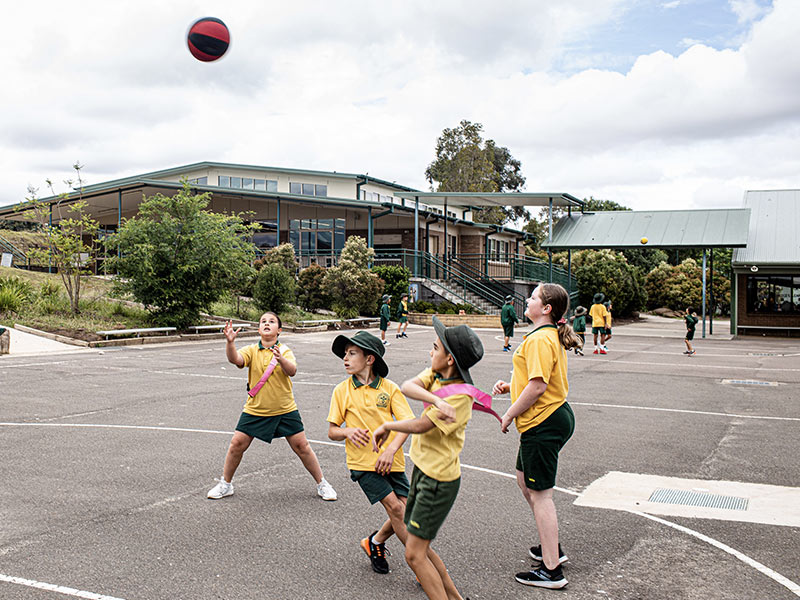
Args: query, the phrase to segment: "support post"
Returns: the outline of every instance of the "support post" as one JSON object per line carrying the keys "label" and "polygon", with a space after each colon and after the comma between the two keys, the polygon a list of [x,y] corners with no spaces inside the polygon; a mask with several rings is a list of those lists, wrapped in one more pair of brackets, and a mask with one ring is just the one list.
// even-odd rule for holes
{"label": "support post", "polygon": [[374,246],[374,231],[373,220],[372,209],[371,205],[368,209],[368,239],[367,241],[368,247],[373,248]]}
{"label": "support post", "polygon": [[571,295],[571,288],[572,284],[571,275],[571,264],[572,262],[571,249],[568,249],[568,287],[567,292],[568,290],[568,295]]}
{"label": "support post", "polygon": [[[280,235],[281,215],[281,202],[279,197],[277,200],[277,206],[276,229],[276,246],[279,246],[281,243]],[[298,248],[298,252],[300,252],[301,248]]]}
{"label": "support post", "polygon": [[702,338],[706,338],[706,273],[707,255],[707,251],[704,247],[703,251],[702,266]]}
{"label": "support post", "polygon": [[709,321],[709,334],[713,336],[713,324],[715,309],[714,295],[713,280],[713,248],[711,248],[710,253],[710,264],[709,268],[710,280],[710,299],[709,306],[710,304]]}
{"label": "support post", "polygon": [[445,270],[444,277],[446,280],[448,276],[447,272],[448,256],[448,251],[449,243],[447,231],[448,214],[447,209],[447,199],[445,196],[444,203],[444,260]]}
{"label": "support post", "polygon": [[[552,243],[552,233],[553,217],[552,213],[553,205],[553,198],[549,198],[548,211],[548,243]],[[552,283],[553,279],[552,249],[553,248],[548,247],[548,282]]]}
{"label": "support post", "polygon": [[414,215],[414,276],[419,276],[419,203],[419,199],[417,195],[415,198]]}

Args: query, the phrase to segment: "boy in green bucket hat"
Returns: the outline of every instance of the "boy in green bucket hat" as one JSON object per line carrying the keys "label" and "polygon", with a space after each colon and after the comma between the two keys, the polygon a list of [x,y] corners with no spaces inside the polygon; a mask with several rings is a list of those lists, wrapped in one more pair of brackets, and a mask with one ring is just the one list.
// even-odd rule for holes
{"label": "boy in green bucket hat", "polygon": [[431,366],[412,379],[403,383],[401,390],[406,396],[430,404],[419,418],[385,423],[373,432],[373,448],[377,453],[392,431],[414,434],[410,455],[414,463],[410,490],[404,517],[408,532],[405,558],[429,598],[455,598],[461,597],[442,560],[430,546],[453,505],[459,489],[461,473],[459,457],[464,444],[466,426],[472,415],[473,398],[466,394],[455,394],[442,399],[434,392],[451,384],[473,384],[469,370],[483,358],[483,347],[477,335],[466,324],[446,328],[437,317],[432,317],[436,335],[430,352]]}
{"label": "boy in green bucket hat", "polygon": [[383,358],[385,347],[380,339],[365,331],[359,331],[350,338],[340,335],[335,338],[332,347],[333,354],[343,359],[344,367],[349,377],[336,386],[332,394],[328,418],[330,439],[345,442],[347,464],[352,480],[358,483],[372,505],[381,502],[388,517],[380,528],[361,540],[361,546],[369,557],[374,571],[381,574],[390,572],[385,556],[385,543],[394,533],[405,545],[407,532],[403,519],[409,488],[402,447],[409,434],[397,433],[392,435],[383,451],[376,455],[372,447],[371,433],[386,421],[412,419],[414,415],[405,397],[395,383],[385,378],[389,370]]}

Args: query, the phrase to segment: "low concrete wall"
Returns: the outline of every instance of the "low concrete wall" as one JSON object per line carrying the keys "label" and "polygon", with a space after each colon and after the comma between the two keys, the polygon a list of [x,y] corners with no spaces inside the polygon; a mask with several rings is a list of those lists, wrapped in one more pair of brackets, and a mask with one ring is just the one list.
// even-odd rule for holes
{"label": "low concrete wall", "polygon": [[463,315],[451,314],[439,314],[435,315],[423,313],[409,313],[408,318],[410,323],[422,325],[432,326],[432,317],[435,316],[447,327],[463,324],[476,328],[497,328],[501,330],[502,326],[499,315],[489,315],[467,314]]}

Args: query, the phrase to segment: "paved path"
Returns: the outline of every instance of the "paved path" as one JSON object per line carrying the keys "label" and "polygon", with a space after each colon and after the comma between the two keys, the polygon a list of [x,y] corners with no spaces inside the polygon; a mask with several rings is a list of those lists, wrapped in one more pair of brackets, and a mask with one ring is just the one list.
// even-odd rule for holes
{"label": "paved path", "polygon": [[[389,540],[391,574],[374,575],[357,541],[382,523],[382,509],[369,504],[347,474],[342,446],[328,441],[326,419],[332,387],[344,378],[340,361],[329,350],[336,332],[284,335],[300,361],[294,387],[308,436],[341,499],[327,504],[316,498],[313,482],[284,442],[253,443],[236,476],[236,495],[217,502],[204,497],[220,473],[224,454],[243,402],[245,374],[226,362],[221,340],[9,357],[0,360],[0,449],[5,484],[0,490],[0,599],[44,600],[65,597],[67,588],[127,600],[191,598],[270,599],[423,599],[396,540]],[[607,356],[570,357],[570,401],[576,413],[577,431],[562,453],[556,499],[570,585],[558,597],[639,599],[797,598],[800,594],[800,528],[695,511],[664,516],[648,504],[637,510],[604,507],[591,491],[610,474],[624,482],[631,495],[651,493],[635,481],[668,481],[671,487],[697,481],[776,486],[796,494],[799,476],[797,433],[800,422],[800,340],[696,340],[697,356],[684,357],[680,321],[657,323],[664,335],[627,335],[618,327]],[[527,547],[536,543],[530,514],[512,478],[518,435],[502,435],[491,416],[476,413],[467,432],[462,487],[457,501],[435,544],[463,593],[473,599],[552,598],[555,592],[525,588],[514,581],[513,573],[528,568]],[[433,330],[410,325],[408,339],[391,341],[387,354],[391,378],[400,382],[426,368]],[[510,370],[510,356],[502,351],[501,331],[481,330],[486,355],[474,372],[476,384],[485,390]],[[501,413],[509,403],[507,395],[494,400]],[[60,586],[56,592],[34,586]]]}

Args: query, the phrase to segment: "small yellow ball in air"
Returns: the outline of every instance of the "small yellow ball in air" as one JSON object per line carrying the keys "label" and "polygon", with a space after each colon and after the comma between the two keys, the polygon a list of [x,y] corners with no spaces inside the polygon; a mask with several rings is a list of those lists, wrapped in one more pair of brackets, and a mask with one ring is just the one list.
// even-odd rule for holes
{"label": "small yellow ball in air", "polygon": [[642,237],[640,241],[642,245],[643,244],[647,244],[648,242],[648,238],[646,237]]}

